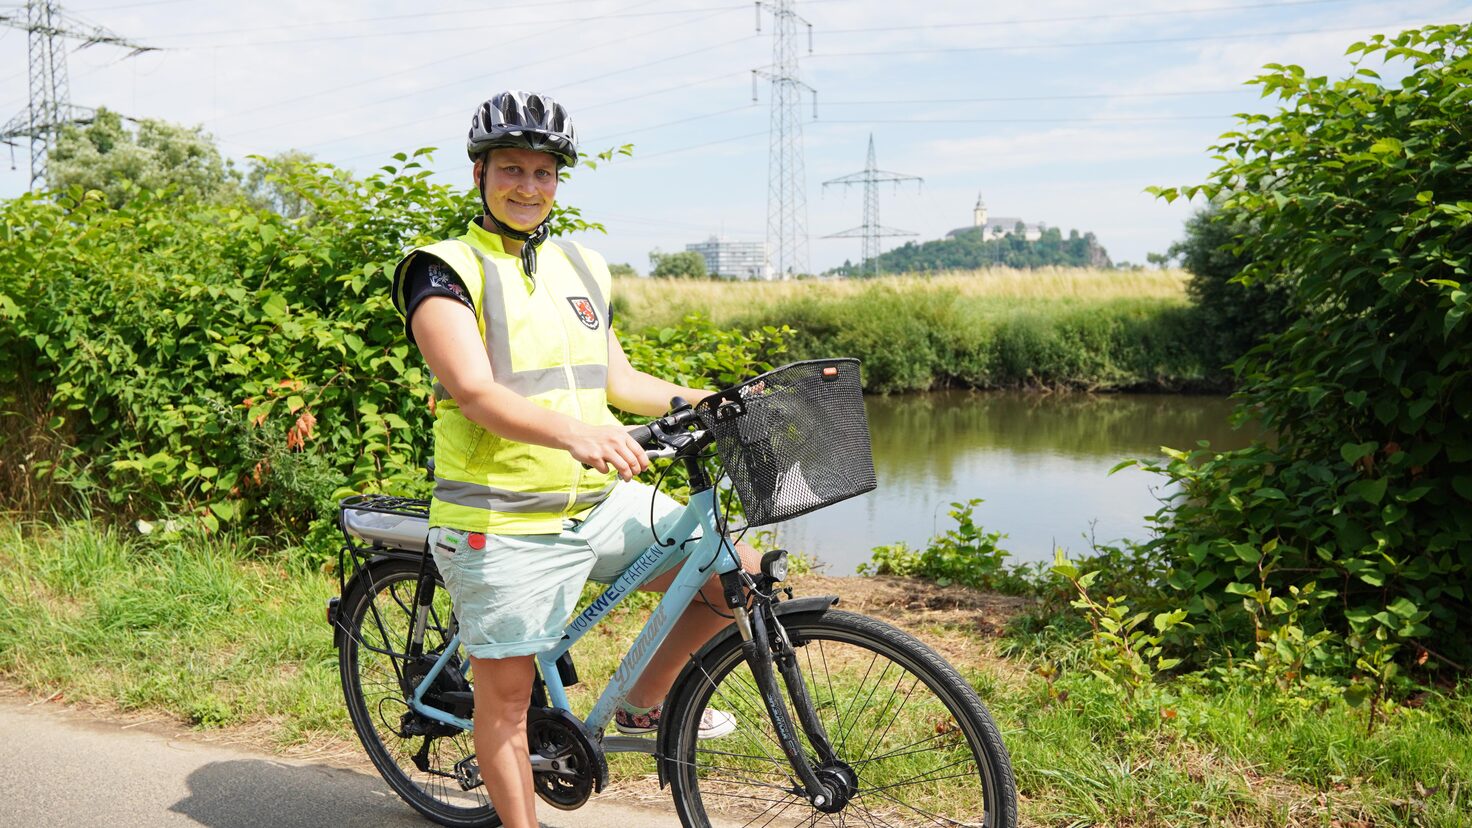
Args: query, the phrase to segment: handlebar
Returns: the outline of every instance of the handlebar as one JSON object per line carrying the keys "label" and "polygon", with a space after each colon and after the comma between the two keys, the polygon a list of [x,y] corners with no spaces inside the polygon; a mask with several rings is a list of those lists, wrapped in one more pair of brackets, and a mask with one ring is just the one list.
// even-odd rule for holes
{"label": "handlebar", "polygon": [[[651,460],[675,457],[690,446],[700,443],[705,435],[704,431],[690,432],[685,427],[698,420],[694,411],[681,397],[674,397],[671,402],[671,412],[649,424],[637,426],[628,430],[629,436],[646,449],[646,457]],[[586,463],[583,468],[591,468]]]}
{"label": "handlebar", "polygon": [[686,426],[697,419],[694,410],[679,397],[671,401],[674,411],[647,425],[638,426],[629,430],[630,437],[647,449],[646,455],[651,459],[672,457],[699,439],[687,430]]}

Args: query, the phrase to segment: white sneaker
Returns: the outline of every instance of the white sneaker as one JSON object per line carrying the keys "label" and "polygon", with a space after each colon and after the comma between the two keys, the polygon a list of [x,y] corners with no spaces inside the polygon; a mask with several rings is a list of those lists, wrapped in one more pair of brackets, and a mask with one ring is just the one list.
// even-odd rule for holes
{"label": "white sneaker", "polygon": [[[642,735],[656,732],[659,727],[662,711],[660,707],[655,707],[646,713],[635,714],[621,708],[615,713],[614,722],[616,730],[625,735]],[[703,713],[698,733],[699,739],[712,739],[727,735],[736,729],[736,718],[728,712],[707,708]]]}
{"label": "white sneaker", "polygon": [[723,711],[707,708],[702,715],[698,736],[701,739],[713,739],[728,735],[736,729],[737,721],[733,714]]}

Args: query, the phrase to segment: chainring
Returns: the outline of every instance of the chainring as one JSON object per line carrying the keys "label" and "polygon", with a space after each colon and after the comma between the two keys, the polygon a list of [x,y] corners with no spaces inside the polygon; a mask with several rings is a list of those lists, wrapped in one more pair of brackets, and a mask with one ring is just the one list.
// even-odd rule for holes
{"label": "chainring", "polygon": [[563,810],[573,810],[582,806],[594,792],[601,792],[607,781],[608,771],[606,758],[600,746],[589,735],[582,723],[567,711],[553,708],[533,708],[528,715],[528,743],[534,766],[534,789],[539,797],[553,807]]}

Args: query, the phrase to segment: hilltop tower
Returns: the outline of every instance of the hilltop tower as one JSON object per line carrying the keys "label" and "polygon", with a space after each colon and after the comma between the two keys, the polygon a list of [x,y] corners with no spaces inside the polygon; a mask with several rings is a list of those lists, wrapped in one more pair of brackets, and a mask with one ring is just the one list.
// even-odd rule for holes
{"label": "hilltop tower", "polygon": [[974,227],[982,227],[986,225],[988,212],[980,191],[973,212]]}

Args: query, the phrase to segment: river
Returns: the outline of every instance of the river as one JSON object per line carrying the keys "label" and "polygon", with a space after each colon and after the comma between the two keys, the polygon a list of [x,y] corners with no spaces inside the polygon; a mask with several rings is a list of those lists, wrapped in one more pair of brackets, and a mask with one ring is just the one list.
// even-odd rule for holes
{"label": "river", "polygon": [[903,541],[916,548],[955,523],[948,516],[951,502],[983,497],[974,514],[978,525],[1007,535],[1000,545],[1017,561],[1051,560],[1055,545],[1079,554],[1089,549],[1089,536],[1101,543],[1149,537],[1144,516],[1158,510],[1165,485],[1163,478],[1131,468],[1110,476],[1107,471],[1124,458],[1158,458],[1161,445],[1190,450],[1202,439],[1221,449],[1244,446],[1250,435],[1231,428],[1232,402],[1220,396],[1115,394],[1105,395],[954,391],[866,398],[878,486],[877,490],[773,527],[777,545],[815,557],[829,575],[848,575],[869,558],[873,546]]}

